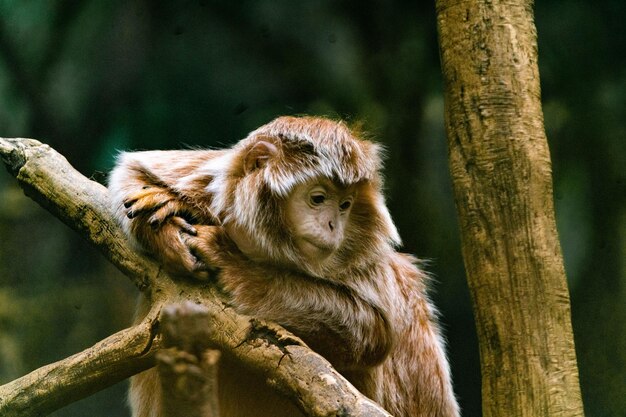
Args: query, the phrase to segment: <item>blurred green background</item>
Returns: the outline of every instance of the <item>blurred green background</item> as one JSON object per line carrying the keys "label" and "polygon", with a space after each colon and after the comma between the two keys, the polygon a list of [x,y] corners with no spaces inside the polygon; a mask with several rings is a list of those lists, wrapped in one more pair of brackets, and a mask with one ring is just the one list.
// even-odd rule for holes
{"label": "blurred green background", "polygon": [[[165,2],[141,0],[1,0],[0,5],[0,136],[34,137],[53,146],[86,176],[104,182],[118,150],[229,145],[278,115],[308,113],[360,121],[389,150],[386,173],[388,203],[405,243],[404,250],[429,260],[429,269],[436,277],[432,294],[442,313],[456,387],[465,416],[480,416],[480,384],[477,342],[460,251],[457,223],[447,166],[434,1],[198,1]],[[543,0],[535,6],[546,126],[553,160],[557,217],[572,296],[573,320],[586,416],[626,416],[626,28],[626,1]],[[24,195],[9,174],[0,169],[0,383],[7,382],[38,367],[74,354],[129,324],[137,291],[90,246]],[[56,412],[55,416],[128,416],[124,383]]]}

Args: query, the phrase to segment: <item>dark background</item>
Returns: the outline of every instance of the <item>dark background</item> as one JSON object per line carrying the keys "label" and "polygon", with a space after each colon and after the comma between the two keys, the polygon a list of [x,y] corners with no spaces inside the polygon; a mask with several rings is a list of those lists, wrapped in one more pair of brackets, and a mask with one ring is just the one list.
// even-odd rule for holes
{"label": "dark background", "polygon": [[[480,384],[477,342],[460,251],[457,223],[447,166],[434,2],[332,1],[203,1],[93,0],[89,1],[15,0],[0,2],[0,137],[34,137],[53,146],[84,174],[103,183],[118,150],[230,145],[278,115],[307,113],[362,121],[369,132],[389,149],[386,172],[388,203],[405,243],[404,250],[429,260],[428,269],[436,276],[432,295],[441,311],[457,391],[465,416],[480,416]],[[557,218],[572,297],[573,320],[586,416],[626,416],[626,28],[626,1],[542,0],[535,6],[546,126],[553,160]],[[74,354],[129,324],[137,291],[94,250],[66,227],[24,196],[13,178],[0,169],[0,383],[9,381],[38,367]],[[61,410],[55,416],[127,416],[124,383]]]}

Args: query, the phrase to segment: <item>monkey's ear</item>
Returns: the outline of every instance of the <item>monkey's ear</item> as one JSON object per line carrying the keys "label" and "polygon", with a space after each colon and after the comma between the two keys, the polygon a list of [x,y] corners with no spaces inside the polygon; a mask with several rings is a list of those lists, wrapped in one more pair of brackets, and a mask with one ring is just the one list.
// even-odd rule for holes
{"label": "monkey's ear", "polygon": [[269,159],[278,154],[278,148],[273,144],[265,140],[260,140],[253,145],[244,158],[244,173],[247,174],[257,169],[265,167]]}

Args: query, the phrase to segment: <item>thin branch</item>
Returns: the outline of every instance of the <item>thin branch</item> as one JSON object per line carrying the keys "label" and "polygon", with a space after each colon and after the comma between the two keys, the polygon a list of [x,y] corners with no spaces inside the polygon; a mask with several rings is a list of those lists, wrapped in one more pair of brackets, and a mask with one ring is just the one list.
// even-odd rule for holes
{"label": "thin branch", "polygon": [[281,392],[292,399],[307,416],[390,416],[380,406],[363,396],[322,357],[311,350],[298,338],[279,326],[238,314],[220,300],[216,290],[210,284],[173,280],[152,261],[133,251],[113,216],[106,188],[84,177],[69,164],[65,158],[48,146],[32,139],[0,139],[0,157],[28,195],[100,249],[111,262],[134,281],[140,290],[148,294],[153,304],[152,309],[145,321],[137,327],[117,333],[83,352],[61,361],[44,367],[22,378],[0,387],[0,415],[42,415],[93,393],[154,364],[153,355],[160,345],[161,335],[153,330],[160,328],[159,316],[162,306],[190,301],[205,306],[209,317],[211,343],[248,367],[261,373]]}
{"label": "thin branch", "polygon": [[0,415],[7,417],[44,416],[64,406],[108,387],[152,366],[154,358],[144,352],[150,344],[151,339],[149,321],[144,324],[120,331],[105,339],[84,351],[58,362],[47,365],[0,387]]}

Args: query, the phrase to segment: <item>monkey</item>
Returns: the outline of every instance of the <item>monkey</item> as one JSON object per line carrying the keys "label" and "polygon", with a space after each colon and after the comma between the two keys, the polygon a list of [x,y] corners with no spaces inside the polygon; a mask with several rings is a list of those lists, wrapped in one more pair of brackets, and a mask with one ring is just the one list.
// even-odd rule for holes
{"label": "monkey", "polygon": [[[427,294],[428,277],[414,257],[395,250],[402,242],[384,201],[382,172],[382,147],[343,122],[317,117],[282,116],[255,130],[229,149],[127,152],[121,155],[108,180],[114,209],[128,237],[162,263],[171,273],[205,280],[213,275],[237,312],[279,323],[305,341],[313,349],[322,355],[359,390],[397,417],[422,416],[452,417],[460,415],[435,309]],[[222,416],[302,416],[300,411],[271,390],[261,378],[226,357],[220,364],[218,388]],[[160,416],[158,381],[152,369],[132,378],[129,396],[134,417]]]}

